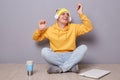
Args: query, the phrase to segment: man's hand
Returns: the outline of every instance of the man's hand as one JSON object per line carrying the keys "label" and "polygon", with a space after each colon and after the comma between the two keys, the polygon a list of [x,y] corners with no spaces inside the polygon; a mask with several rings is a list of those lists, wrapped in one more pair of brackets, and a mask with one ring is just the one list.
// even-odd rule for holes
{"label": "man's hand", "polygon": [[47,27],[46,20],[42,20],[39,22],[39,27],[37,28],[41,31],[46,29],[47,28],[46,25]]}
{"label": "man's hand", "polygon": [[83,8],[81,3],[79,2],[77,5],[77,10],[78,14],[82,14],[83,12]]}

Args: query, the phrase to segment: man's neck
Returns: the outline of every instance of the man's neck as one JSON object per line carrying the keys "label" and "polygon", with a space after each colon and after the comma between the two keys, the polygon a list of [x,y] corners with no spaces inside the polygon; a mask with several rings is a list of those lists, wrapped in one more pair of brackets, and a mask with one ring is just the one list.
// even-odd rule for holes
{"label": "man's neck", "polygon": [[63,27],[67,26],[67,24],[63,24],[59,22],[57,22],[60,28],[65,28]]}

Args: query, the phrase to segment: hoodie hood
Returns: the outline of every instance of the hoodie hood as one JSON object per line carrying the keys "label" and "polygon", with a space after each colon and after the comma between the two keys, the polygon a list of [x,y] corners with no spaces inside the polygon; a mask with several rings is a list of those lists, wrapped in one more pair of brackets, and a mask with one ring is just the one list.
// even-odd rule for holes
{"label": "hoodie hood", "polygon": [[63,28],[60,28],[58,24],[57,25],[57,21],[53,26],[55,30],[55,32],[58,36],[57,35],[58,39],[62,40],[66,40],[68,37],[67,33],[69,29],[69,24]]}

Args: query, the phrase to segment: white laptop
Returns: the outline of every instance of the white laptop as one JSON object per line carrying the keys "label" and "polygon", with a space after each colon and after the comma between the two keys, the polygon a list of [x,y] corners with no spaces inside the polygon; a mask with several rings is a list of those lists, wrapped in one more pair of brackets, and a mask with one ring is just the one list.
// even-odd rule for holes
{"label": "white laptop", "polygon": [[79,75],[92,78],[100,78],[110,73],[110,71],[106,70],[96,69],[92,69],[85,72],[81,73],[79,73]]}

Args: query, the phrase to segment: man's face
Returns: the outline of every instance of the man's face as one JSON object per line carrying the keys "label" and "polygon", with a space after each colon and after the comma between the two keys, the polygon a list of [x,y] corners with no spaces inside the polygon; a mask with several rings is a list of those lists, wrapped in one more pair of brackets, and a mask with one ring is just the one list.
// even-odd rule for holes
{"label": "man's face", "polygon": [[58,19],[59,22],[66,25],[67,23],[68,25],[69,19],[69,13],[65,12],[61,14]]}

